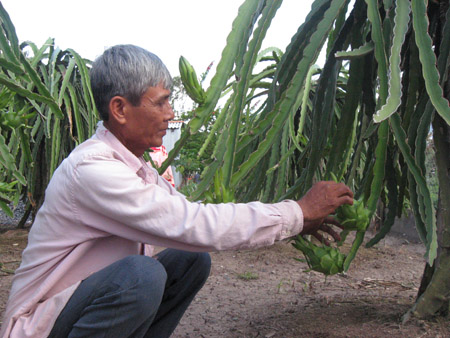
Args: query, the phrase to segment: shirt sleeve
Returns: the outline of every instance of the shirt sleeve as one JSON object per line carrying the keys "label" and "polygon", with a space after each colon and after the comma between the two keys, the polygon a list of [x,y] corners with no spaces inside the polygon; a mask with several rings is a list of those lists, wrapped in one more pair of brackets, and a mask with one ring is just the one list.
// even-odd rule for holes
{"label": "shirt sleeve", "polygon": [[77,221],[94,229],[93,236],[117,235],[127,239],[149,244],[186,250],[204,251],[225,250],[248,248],[273,244],[277,240],[281,240],[298,234],[303,226],[303,215],[300,206],[294,201],[288,200],[273,204],[254,202],[243,204],[206,204],[188,201],[182,194],[174,193],[158,185],[146,183],[121,161],[105,157],[85,159],[75,167],[72,182],[72,201]]}

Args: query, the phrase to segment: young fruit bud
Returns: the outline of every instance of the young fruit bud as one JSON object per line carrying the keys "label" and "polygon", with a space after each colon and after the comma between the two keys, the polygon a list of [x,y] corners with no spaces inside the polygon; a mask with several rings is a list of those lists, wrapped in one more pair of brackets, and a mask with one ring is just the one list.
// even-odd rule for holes
{"label": "young fruit bud", "polygon": [[302,252],[310,269],[315,271],[320,272],[326,275],[333,275],[342,272],[344,268],[343,266],[345,259],[345,255],[340,252],[337,248],[326,246],[325,245],[320,247],[306,240],[299,235],[294,240],[293,246]]}
{"label": "young fruit bud", "polygon": [[353,205],[343,205],[336,210],[336,214],[338,222],[343,226],[345,230],[358,231],[365,231],[369,225],[370,219],[369,220],[370,212],[364,206],[363,198],[358,199],[360,200],[355,200]]}

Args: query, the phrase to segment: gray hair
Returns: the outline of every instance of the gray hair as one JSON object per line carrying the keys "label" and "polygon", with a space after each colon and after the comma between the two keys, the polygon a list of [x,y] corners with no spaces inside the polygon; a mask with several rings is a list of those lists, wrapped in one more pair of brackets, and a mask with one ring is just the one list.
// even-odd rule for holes
{"label": "gray hair", "polygon": [[118,45],[105,50],[104,53],[95,60],[90,71],[90,75],[91,85],[95,103],[101,119],[107,122],[109,115],[109,104],[111,99],[115,96],[122,96],[129,100],[131,104],[136,106],[140,104],[140,100],[143,94],[147,91],[149,87],[154,87],[162,84],[165,89],[171,89],[172,83],[172,79],[168,70],[161,60],[154,54],[140,47],[132,45]]}

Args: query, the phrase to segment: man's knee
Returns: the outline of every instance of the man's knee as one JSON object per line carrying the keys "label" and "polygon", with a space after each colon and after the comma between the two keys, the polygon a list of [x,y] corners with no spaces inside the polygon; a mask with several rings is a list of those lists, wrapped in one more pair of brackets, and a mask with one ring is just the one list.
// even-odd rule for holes
{"label": "man's knee", "polygon": [[164,268],[156,259],[142,255],[135,255],[124,258],[123,262],[127,267],[127,273],[130,277],[130,281],[135,284],[133,287],[141,289],[143,293],[148,293],[150,289],[154,293],[162,295],[163,294],[167,278],[167,274]]}
{"label": "man's knee", "polygon": [[211,259],[209,253],[199,252],[192,252],[173,249],[166,249],[157,255],[157,259],[162,263],[171,278],[177,280],[190,276],[198,280],[204,281],[208,278],[211,266]]}
{"label": "man's knee", "polygon": [[207,279],[210,273],[211,265],[211,258],[209,253],[203,252],[185,252],[181,251],[182,254],[187,263],[186,266],[195,271],[196,271],[198,276],[203,279]]}
{"label": "man's knee", "polygon": [[195,253],[197,256],[195,263],[198,267],[198,271],[202,274],[205,279],[209,277],[211,266],[211,258],[209,254],[210,253],[202,252],[200,253]]}

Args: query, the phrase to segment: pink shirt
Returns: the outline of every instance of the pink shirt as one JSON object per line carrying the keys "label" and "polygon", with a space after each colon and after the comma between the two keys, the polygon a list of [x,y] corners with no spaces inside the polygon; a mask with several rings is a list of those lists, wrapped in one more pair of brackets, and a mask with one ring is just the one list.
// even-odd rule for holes
{"label": "pink shirt", "polygon": [[286,201],[274,204],[264,204],[260,203],[208,205],[190,202],[177,191],[141,158],[136,157],[117,140],[100,122],[95,135],[74,150],[55,172],[47,188],[45,201],[38,213],[30,231],[28,245],[23,253],[22,262],[14,278],[1,331],[0,337],[47,337],[57,317],[80,282],[93,273],[128,255],[141,254],[145,242],[145,254],[151,254],[150,245],[197,251],[230,250],[270,245],[276,241],[295,235],[301,231],[303,224],[302,210],[295,201]]}

